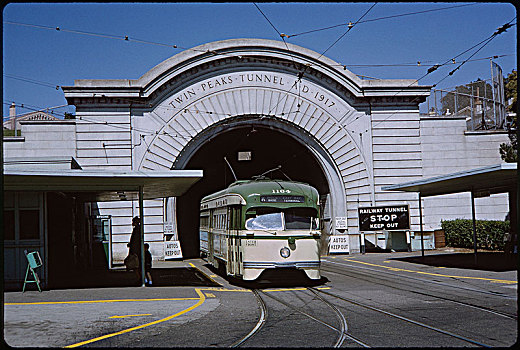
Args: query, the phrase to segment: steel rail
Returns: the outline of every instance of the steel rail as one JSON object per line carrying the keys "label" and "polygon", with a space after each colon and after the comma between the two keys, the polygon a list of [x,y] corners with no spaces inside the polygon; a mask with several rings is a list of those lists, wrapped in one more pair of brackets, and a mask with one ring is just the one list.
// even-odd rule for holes
{"label": "steel rail", "polygon": [[[383,283],[380,280],[373,278],[377,281],[373,282],[384,286],[391,288],[404,291],[415,294],[432,297],[438,299],[450,302],[472,308],[506,318],[515,320],[519,320],[518,319],[517,315],[512,314],[495,310],[481,306],[476,305],[444,297],[418,291],[415,291],[397,287],[389,284]],[[333,273],[339,274],[345,276],[347,275],[354,278],[359,278],[358,276],[349,275],[349,274],[332,270],[329,270],[322,268],[323,271],[327,271]],[[367,281],[369,280],[365,278],[360,278]],[[429,283],[427,280],[423,280],[424,282]],[[371,276],[365,276],[370,278]],[[463,289],[468,289],[466,288],[460,288]]]}
{"label": "steel rail", "polygon": [[340,333],[341,335],[338,339],[338,340],[334,346],[335,347],[340,347],[345,339],[348,330],[348,326],[346,320],[344,316],[339,309],[338,309],[331,303],[327,301],[320,295],[314,290],[312,288],[308,288],[311,292],[334,311],[338,317],[340,321],[340,328],[341,326]]}
{"label": "steel rail", "polygon": [[332,293],[320,290],[316,290],[319,292],[331,296],[349,303],[381,313],[385,314],[392,317],[408,322],[412,324],[420,326],[424,328],[432,330],[461,340],[472,344],[484,347],[491,347],[491,346],[463,336],[455,334],[451,332],[416,321],[403,316],[398,315],[388,311],[375,307],[368,305],[343,297],[337,295]]}
{"label": "steel rail", "polygon": [[[358,344],[364,347],[370,347],[361,341],[339,329],[333,326],[328,323],[317,318],[304,311],[303,311],[296,307],[288,303],[265,292],[261,291],[261,293],[284,305],[289,308],[300,313],[321,324],[339,333],[340,333],[339,338],[336,342],[334,347],[340,347],[343,342],[345,337],[352,340]],[[330,308],[331,304],[326,301],[322,298],[319,299],[323,300]],[[336,307],[333,308],[336,312],[341,313]],[[344,319],[342,313],[340,317]]]}
{"label": "steel rail", "polygon": [[428,283],[441,285],[457,289],[462,289],[475,292],[491,295],[502,298],[507,299],[516,299],[516,296],[511,296],[501,293],[488,291],[472,288],[461,286],[457,286],[447,283],[430,280],[423,279],[402,274],[399,274],[380,270],[368,267],[352,265],[353,264],[346,264],[328,260],[322,259],[321,262],[325,262],[327,263],[341,265],[349,267],[352,267],[356,269],[367,270],[385,274],[386,275],[393,275],[409,279],[416,280]]}
{"label": "steel rail", "polygon": [[267,318],[267,309],[266,305],[264,301],[259,294],[257,290],[253,290],[254,295],[257,299],[257,301],[260,306],[260,316],[258,321],[254,328],[246,335],[242,338],[236,342],[231,345],[230,347],[237,347],[244,343],[245,342],[257,333],[262,327],[265,323]]}

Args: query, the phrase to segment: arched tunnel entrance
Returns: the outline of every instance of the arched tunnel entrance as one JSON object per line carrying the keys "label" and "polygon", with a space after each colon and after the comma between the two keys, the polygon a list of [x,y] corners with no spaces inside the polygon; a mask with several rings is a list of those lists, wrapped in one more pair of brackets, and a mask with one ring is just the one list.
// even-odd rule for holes
{"label": "arched tunnel entrance", "polygon": [[[280,169],[265,174],[270,178],[287,179],[308,183],[316,188],[321,196],[329,193],[329,185],[322,169],[316,158],[305,144],[305,137],[301,138],[294,136],[300,133],[303,137],[305,132],[297,127],[286,122],[279,121],[274,118],[249,116],[236,118],[218,123],[207,129],[198,135],[187,145],[174,164],[172,169],[201,169],[205,172],[203,179],[198,182],[185,194],[177,199],[177,225],[184,258],[199,257],[199,205],[201,198],[209,194],[225,188],[234,181],[233,175],[225,161],[224,156],[231,165],[238,179],[249,179],[281,165]],[[238,160],[238,152],[251,152],[250,160]]]}

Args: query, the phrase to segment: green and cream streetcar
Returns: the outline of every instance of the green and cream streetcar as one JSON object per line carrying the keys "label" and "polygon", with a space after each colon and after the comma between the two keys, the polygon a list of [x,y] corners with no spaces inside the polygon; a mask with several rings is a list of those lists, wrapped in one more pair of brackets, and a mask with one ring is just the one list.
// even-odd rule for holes
{"label": "green and cream streetcar", "polygon": [[258,179],[259,180],[242,180],[232,183],[228,188],[205,197],[201,200],[200,211],[200,246],[201,256],[207,257],[209,263],[218,268],[225,269],[226,274],[247,280],[256,280],[265,269],[278,268],[294,268],[304,270],[310,279],[320,279],[320,264],[319,197],[316,189],[305,183],[290,181]]}

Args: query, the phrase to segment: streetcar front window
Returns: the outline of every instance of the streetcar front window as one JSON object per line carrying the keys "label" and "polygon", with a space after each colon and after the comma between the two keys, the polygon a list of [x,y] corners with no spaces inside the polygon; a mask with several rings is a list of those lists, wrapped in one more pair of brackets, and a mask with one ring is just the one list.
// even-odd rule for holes
{"label": "streetcar front window", "polygon": [[247,230],[282,230],[283,228],[282,217],[282,213],[272,213],[260,215],[256,216],[257,217],[247,219],[245,225]]}
{"label": "streetcar front window", "polygon": [[310,230],[318,230],[318,221],[316,217],[316,210],[311,208],[291,208],[284,211],[285,225],[286,230],[303,230],[301,229]]}

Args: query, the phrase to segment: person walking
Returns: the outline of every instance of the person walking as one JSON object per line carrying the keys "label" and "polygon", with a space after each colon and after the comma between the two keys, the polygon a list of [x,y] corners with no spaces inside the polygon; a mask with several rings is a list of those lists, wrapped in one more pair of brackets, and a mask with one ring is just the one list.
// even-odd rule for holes
{"label": "person walking", "polygon": [[130,241],[127,245],[129,248],[129,258],[133,254],[137,256],[138,262],[138,266],[134,270],[136,274],[137,279],[141,284],[141,246],[142,242],[141,237],[141,219],[137,216],[133,218],[132,223],[133,228],[131,236]]}

